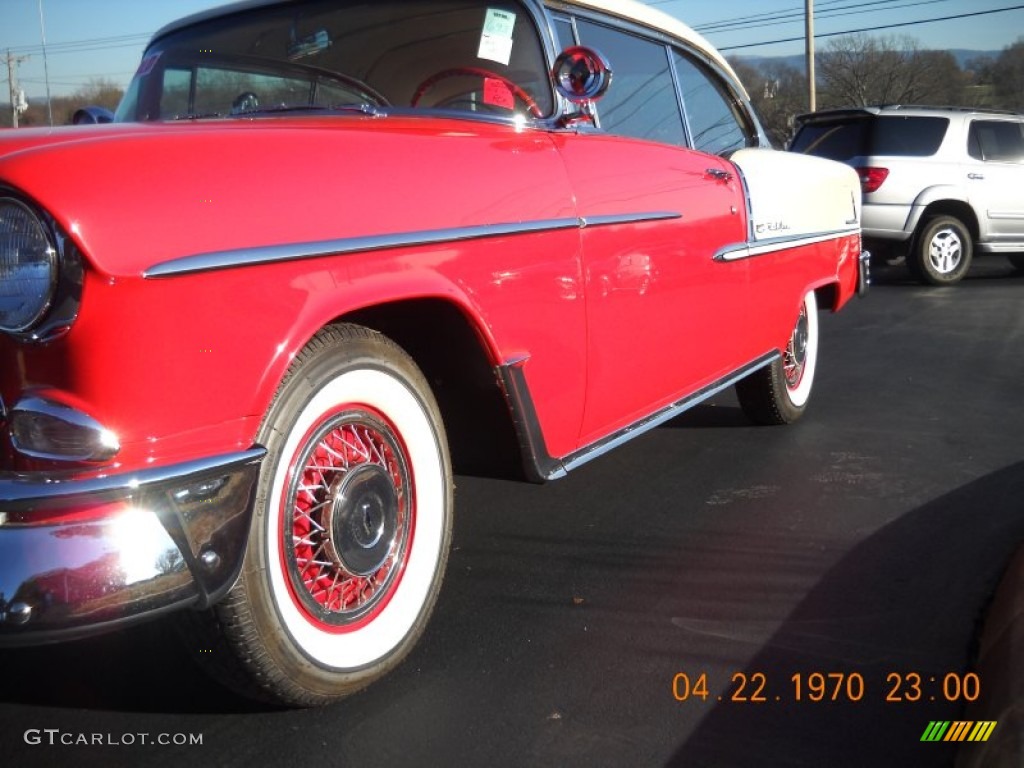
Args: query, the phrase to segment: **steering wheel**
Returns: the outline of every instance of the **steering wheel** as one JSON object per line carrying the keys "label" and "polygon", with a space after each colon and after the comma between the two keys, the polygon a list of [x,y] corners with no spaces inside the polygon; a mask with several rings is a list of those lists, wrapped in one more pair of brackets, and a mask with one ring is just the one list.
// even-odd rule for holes
{"label": "steering wheel", "polygon": [[440,71],[421,82],[415,91],[411,99],[411,106],[416,107],[425,93],[440,81],[449,78],[459,76],[475,76],[494,79],[500,81],[511,91],[514,96],[524,103],[531,115],[536,118],[543,118],[543,113],[535,101],[524,89],[508,78],[487,69],[471,67],[457,67]]}
{"label": "steering wheel", "polygon": [[386,107],[391,106],[389,100],[377,90],[365,82],[355,77],[339,72],[332,72],[329,79],[338,81],[346,86],[354,89],[364,96],[368,97],[374,102],[371,106]]}

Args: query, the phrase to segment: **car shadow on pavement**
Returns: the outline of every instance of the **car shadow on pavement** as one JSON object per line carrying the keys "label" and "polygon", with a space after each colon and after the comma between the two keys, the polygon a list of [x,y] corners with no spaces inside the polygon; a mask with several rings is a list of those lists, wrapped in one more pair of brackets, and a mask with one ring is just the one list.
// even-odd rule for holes
{"label": "car shadow on pavement", "polygon": [[[957,754],[957,744],[921,742],[930,721],[954,721],[965,716],[963,676],[971,670],[976,657],[978,632],[992,594],[1005,567],[1024,537],[1024,463],[1019,463],[968,484],[899,518],[848,552],[823,577],[740,672],[747,684],[735,702],[738,685],[714,691],[707,704],[721,697],[669,761],[668,765],[733,766],[951,766]],[[825,694],[815,701],[810,676],[816,673],[826,676]],[[768,681],[757,700],[751,698],[761,680]],[[983,745],[964,744],[960,749],[980,749]],[[984,702],[987,681],[982,680],[981,695]]]}
{"label": "car shadow on pavement", "polygon": [[188,655],[204,650],[187,648],[172,625],[170,616],[108,634],[67,643],[6,650],[0,657],[0,702],[45,707],[145,713],[209,713],[266,711],[266,707],[237,695],[210,679]]}

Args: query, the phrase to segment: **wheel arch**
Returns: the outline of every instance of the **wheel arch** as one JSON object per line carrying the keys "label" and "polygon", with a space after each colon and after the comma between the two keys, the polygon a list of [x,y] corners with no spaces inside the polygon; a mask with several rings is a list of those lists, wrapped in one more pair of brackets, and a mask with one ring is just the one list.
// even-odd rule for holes
{"label": "wheel arch", "polygon": [[968,202],[958,199],[946,198],[929,202],[922,210],[914,224],[913,231],[913,238],[915,242],[928,221],[936,216],[945,215],[952,216],[963,222],[968,229],[974,241],[977,242],[980,236],[980,224],[974,210]]}
{"label": "wheel arch", "polygon": [[496,372],[494,355],[483,329],[455,304],[440,298],[419,298],[382,303],[360,309],[336,318],[335,322],[351,322],[379,332],[393,340],[411,356],[426,378],[438,402],[447,434],[453,467],[455,473],[511,479],[524,479],[525,475],[518,441],[509,408]]}
{"label": "wheel arch", "polygon": [[827,309],[834,312],[838,311],[840,298],[840,286],[838,281],[834,281],[819,285],[813,288],[814,291],[818,309]]}
{"label": "wheel arch", "polygon": [[438,403],[445,426],[454,471],[463,474],[514,479],[525,478],[523,461],[510,412],[496,373],[497,346],[487,327],[471,318],[471,309],[446,296],[442,298],[433,291],[419,295],[379,299],[339,312],[336,304],[310,310],[293,325],[288,339],[279,346],[279,355],[269,365],[255,393],[254,409],[261,417],[270,406],[296,355],[324,327],[340,323],[351,323],[363,326],[387,336],[409,354],[426,378]]}

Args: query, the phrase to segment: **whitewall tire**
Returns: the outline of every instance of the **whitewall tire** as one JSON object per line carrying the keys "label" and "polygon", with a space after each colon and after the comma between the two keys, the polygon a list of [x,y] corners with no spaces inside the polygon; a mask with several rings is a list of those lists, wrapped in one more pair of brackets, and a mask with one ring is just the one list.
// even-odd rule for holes
{"label": "whitewall tire", "polygon": [[816,297],[814,291],[809,291],[802,300],[794,327],[782,356],[770,365],[755,372],[737,383],[736,390],[741,407],[750,419],[756,423],[769,425],[791,423],[800,418],[804,412],[811,396],[818,357],[818,317]]}
{"label": "whitewall tire", "polygon": [[406,656],[421,634],[438,596],[449,549],[452,524],[452,486],[450,460],[438,407],[423,376],[408,355],[386,337],[359,326],[339,325],[323,329],[296,358],[261,428],[261,443],[267,447],[247,554],[240,579],[227,598],[213,609],[213,617],[231,654],[220,677],[243,691],[289,705],[322,705],[361,688],[385,674]]}

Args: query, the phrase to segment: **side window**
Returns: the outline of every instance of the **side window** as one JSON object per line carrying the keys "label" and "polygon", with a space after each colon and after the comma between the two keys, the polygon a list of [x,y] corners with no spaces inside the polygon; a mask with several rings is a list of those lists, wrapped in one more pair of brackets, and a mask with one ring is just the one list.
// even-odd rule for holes
{"label": "side window", "polygon": [[741,110],[714,74],[693,60],[677,51],[673,51],[676,70],[682,86],[684,107],[694,149],[714,154],[721,154],[755,144],[753,133],[747,126]]}
{"label": "side window", "polygon": [[968,145],[970,156],[980,160],[998,162],[1024,162],[1024,123],[989,120],[973,120],[969,130]]}
{"label": "side window", "polygon": [[194,111],[199,114],[236,114],[261,107],[271,107],[282,104],[309,104],[310,81],[255,72],[207,67],[199,67],[196,77]]}
{"label": "side window", "polygon": [[189,100],[193,72],[189,69],[167,68],[163,74],[163,85],[161,93],[160,110],[160,116],[164,119],[172,119],[190,114]]}
{"label": "side window", "polygon": [[928,117],[880,116],[874,123],[874,129],[871,142],[871,154],[916,157],[930,156],[937,153],[947,132],[949,119],[941,117]]}
{"label": "side window", "polygon": [[560,17],[555,17],[553,27],[556,37],[558,52],[564,51],[566,48],[576,45],[571,20]]}
{"label": "side window", "polygon": [[665,47],[629,34],[583,20],[577,19],[577,28],[582,44],[600,51],[610,61],[614,74],[612,87],[596,106],[601,129],[609,132],[644,139],[680,145],[685,145],[685,137],[678,99]]}

